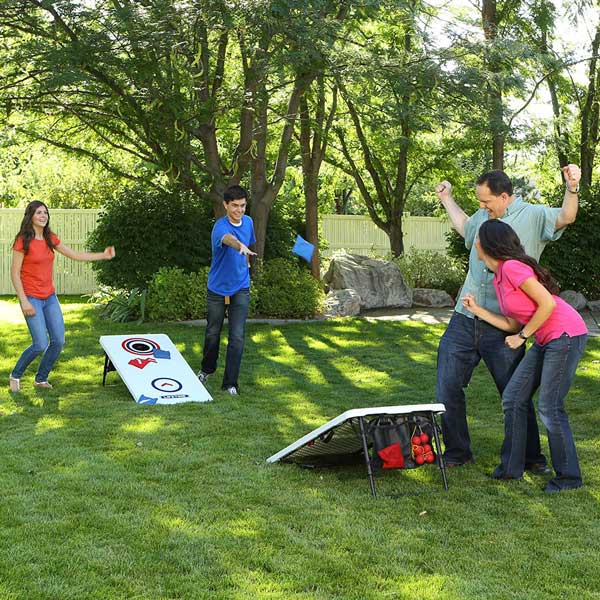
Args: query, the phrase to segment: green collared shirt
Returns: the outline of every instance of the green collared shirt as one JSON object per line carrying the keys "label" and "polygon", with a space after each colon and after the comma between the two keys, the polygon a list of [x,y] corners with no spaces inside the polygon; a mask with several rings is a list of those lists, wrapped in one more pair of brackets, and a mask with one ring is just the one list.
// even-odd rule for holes
{"label": "green collared shirt", "polygon": [[[538,260],[547,243],[559,239],[565,229],[556,230],[556,222],[561,209],[525,203],[521,197],[517,197],[508,207],[501,220],[509,225],[516,231],[527,254]],[[483,262],[478,259],[477,252],[474,242],[481,224],[488,220],[489,216],[486,210],[480,209],[469,218],[465,225],[465,246],[470,249],[469,266],[467,276],[454,310],[472,318],[473,314],[462,306],[462,297],[468,293],[472,294],[479,305],[495,313],[501,313],[493,283],[493,273],[488,270]]]}

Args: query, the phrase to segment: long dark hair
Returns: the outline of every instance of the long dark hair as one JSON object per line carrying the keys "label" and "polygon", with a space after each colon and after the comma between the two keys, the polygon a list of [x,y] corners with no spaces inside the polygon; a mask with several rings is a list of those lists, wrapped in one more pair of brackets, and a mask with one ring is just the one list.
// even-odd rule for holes
{"label": "long dark hair", "polygon": [[26,208],[24,216],[21,223],[19,232],[15,237],[15,244],[19,237],[23,238],[24,253],[27,254],[29,250],[30,243],[35,237],[35,232],[32,221],[36,210],[40,207],[45,207],[48,212],[48,220],[43,230],[43,237],[51,251],[54,252],[54,245],[51,238],[50,219],[48,208],[43,202],[35,200],[29,203]]}
{"label": "long dark hair", "polygon": [[494,259],[503,261],[510,260],[517,260],[531,267],[537,276],[541,284],[552,294],[558,294],[559,290],[559,286],[547,269],[543,267],[533,258],[527,255],[516,232],[507,224],[497,219],[490,219],[482,224],[478,232],[479,241],[482,249],[487,255]]}

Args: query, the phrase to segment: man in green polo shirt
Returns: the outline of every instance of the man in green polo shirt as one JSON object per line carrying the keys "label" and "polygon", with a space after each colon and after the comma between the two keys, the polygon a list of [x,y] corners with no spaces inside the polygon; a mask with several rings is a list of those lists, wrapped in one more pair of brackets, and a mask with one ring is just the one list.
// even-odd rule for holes
{"label": "man in green polo shirt", "polygon": [[[472,294],[480,305],[493,312],[501,313],[493,284],[493,275],[478,258],[474,242],[480,225],[489,218],[501,219],[516,231],[528,255],[538,260],[546,244],[559,238],[567,225],[575,220],[578,208],[578,192],[581,173],[577,165],[569,165],[563,169],[566,186],[562,208],[556,208],[525,203],[521,198],[514,195],[512,183],[504,172],[498,170],[485,173],[476,181],[476,194],[481,208],[469,218],[452,197],[452,186],[447,180],[436,185],[436,193],[447,211],[455,230],[465,238],[465,246],[470,249],[468,273],[449,324],[439,343],[437,369],[437,400],[445,405],[446,411],[442,417],[442,429],[445,446],[445,458],[447,466],[458,466],[473,462],[467,419],[464,388],[468,385],[475,367],[483,359],[501,394],[524,353],[524,345],[517,350],[510,349],[503,341],[507,334],[476,318],[462,306],[462,297],[468,293]],[[531,398],[529,403],[526,469],[535,472],[547,471],[546,460],[541,451],[538,426]]]}

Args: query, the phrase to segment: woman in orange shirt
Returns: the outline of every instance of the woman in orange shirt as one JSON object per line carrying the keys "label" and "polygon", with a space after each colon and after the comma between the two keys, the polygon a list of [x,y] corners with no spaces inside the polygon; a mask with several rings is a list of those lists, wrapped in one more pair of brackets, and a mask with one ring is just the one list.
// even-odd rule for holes
{"label": "woman in orange shirt", "polygon": [[9,388],[11,392],[18,392],[21,388],[20,380],[28,365],[38,356],[43,353],[34,382],[35,387],[52,388],[48,380],[48,376],[64,345],[64,323],[61,309],[55,292],[53,280],[54,250],[73,260],[86,261],[109,260],[115,257],[115,248],[110,246],[100,253],[93,253],[76,251],[65,245],[50,229],[48,207],[40,201],[33,201],[26,207],[24,216],[13,246],[13,257],[11,267],[11,278],[32,338],[32,343],[22,354],[9,377]]}

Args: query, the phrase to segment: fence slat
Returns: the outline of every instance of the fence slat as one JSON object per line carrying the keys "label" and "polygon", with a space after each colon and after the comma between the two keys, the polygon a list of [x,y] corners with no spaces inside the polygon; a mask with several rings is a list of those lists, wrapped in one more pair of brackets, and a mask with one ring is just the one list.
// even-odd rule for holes
{"label": "fence slat", "polygon": [[[85,250],[86,239],[90,232],[95,230],[99,209],[51,209],[51,227],[62,242],[76,250]],[[70,260],[57,253],[55,260],[54,282],[57,292],[61,294],[72,294],[76,295],[90,293],[97,289],[95,275],[90,263]],[[12,255],[12,245],[23,216],[23,209],[0,209],[0,294],[13,294],[14,290],[10,278],[10,267]]]}

